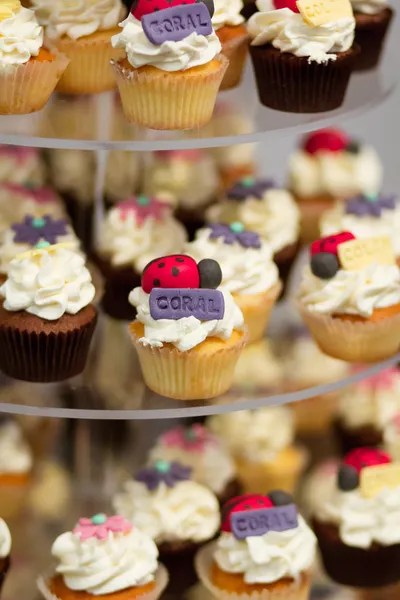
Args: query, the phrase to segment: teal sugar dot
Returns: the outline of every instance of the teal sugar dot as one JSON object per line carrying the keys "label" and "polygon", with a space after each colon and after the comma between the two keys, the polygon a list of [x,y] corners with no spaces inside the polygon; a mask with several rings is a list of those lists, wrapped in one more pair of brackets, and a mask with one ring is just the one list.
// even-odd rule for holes
{"label": "teal sugar dot", "polygon": [[146,206],[150,204],[150,201],[148,197],[144,195],[139,195],[137,199],[137,203],[141,206]]}
{"label": "teal sugar dot", "polygon": [[47,241],[43,240],[45,241],[38,242],[35,247],[37,249],[43,249],[49,247],[51,244]]}
{"label": "teal sugar dot", "polygon": [[254,178],[250,177],[246,177],[241,180],[242,185],[246,187],[250,187],[254,185],[255,183],[255,182]]}
{"label": "teal sugar dot", "polygon": [[185,432],[185,437],[190,440],[192,440],[196,439],[196,433],[192,430],[190,429]]}
{"label": "teal sugar dot", "polygon": [[107,518],[105,514],[95,514],[91,519],[92,523],[95,525],[101,525],[105,523],[107,519]]}
{"label": "teal sugar dot", "polygon": [[34,218],[32,221],[32,226],[36,228],[43,228],[45,225],[45,220],[42,218]]}
{"label": "teal sugar dot", "polygon": [[365,194],[365,197],[368,202],[376,202],[378,198],[377,194],[372,194],[373,193],[369,194]]}
{"label": "teal sugar dot", "polygon": [[233,222],[230,226],[231,231],[235,233],[240,233],[244,231],[244,225],[240,222]]}
{"label": "teal sugar dot", "polygon": [[169,471],[170,469],[170,463],[166,461],[161,460],[157,460],[155,464],[155,468],[160,472],[165,473]]}

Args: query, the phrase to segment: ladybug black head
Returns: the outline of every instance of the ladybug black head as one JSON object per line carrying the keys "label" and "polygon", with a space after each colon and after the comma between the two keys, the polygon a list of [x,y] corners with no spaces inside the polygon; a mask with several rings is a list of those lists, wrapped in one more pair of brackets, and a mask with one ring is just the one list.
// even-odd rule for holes
{"label": "ladybug black head", "polygon": [[361,149],[361,145],[358,141],[354,140],[351,140],[347,146],[346,145],[345,151],[351,154],[359,154]]}
{"label": "ladybug black head", "polygon": [[198,264],[199,273],[200,279],[200,288],[214,289],[218,288],[222,281],[222,273],[221,268],[218,262],[212,259],[202,259]]}
{"label": "ladybug black head", "polygon": [[359,477],[358,473],[356,469],[350,465],[342,465],[338,471],[337,480],[337,484],[339,489],[343,491],[351,491],[357,488],[359,484]]}
{"label": "ladybug black head", "polygon": [[327,252],[320,252],[312,256],[310,265],[312,273],[317,277],[321,279],[330,279],[334,277],[340,268],[339,262],[337,257],[335,254]]}

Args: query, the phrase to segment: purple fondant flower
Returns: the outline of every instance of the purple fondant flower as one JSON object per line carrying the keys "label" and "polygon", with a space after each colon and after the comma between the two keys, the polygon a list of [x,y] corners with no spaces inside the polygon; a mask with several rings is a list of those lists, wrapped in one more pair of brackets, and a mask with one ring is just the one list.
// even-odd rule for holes
{"label": "purple fondant flower", "polygon": [[133,211],[135,214],[138,222],[141,223],[150,218],[157,220],[162,220],[165,214],[169,209],[168,205],[154,198],[151,198],[144,195],[139,195],[129,199],[126,201],[119,204],[118,207],[124,220],[128,217],[129,212]]}
{"label": "purple fondant flower", "polygon": [[396,201],[395,196],[369,196],[359,195],[346,201],[346,214],[351,214],[362,217],[367,216],[380,217],[383,210],[394,210],[396,207]]}
{"label": "purple fondant flower", "polygon": [[10,227],[15,231],[14,240],[15,243],[26,243],[35,246],[40,240],[44,240],[50,244],[55,244],[60,236],[64,236],[68,234],[67,224],[67,220],[55,220],[50,216],[46,215],[46,216],[38,218],[30,216],[26,216],[22,222],[14,224]]}
{"label": "purple fondant flower", "polygon": [[162,460],[158,460],[151,467],[146,467],[139,471],[134,480],[144,483],[150,491],[157,489],[160,483],[165,483],[168,487],[173,488],[178,483],[182,481],[190,480],[192,469],[177,462],[170,462]]}
{"label": "purple fondant flower", "polygon": [[234,184],[227,192],[227,197],[229,200],[242,201],[250,196],[261,199],[266,191],[277,186],[275,184],[272,180],[260,179],[255,179],[251,177],[245,177]]}
{"label": "purple fondant flower", "polygon": [[243,223],[235,222],[230,225],[220,224],[212,224],[209,226],[211,230],[209,238],[212,239],[222,238],[225,244],[232,245],[230,244],[239,243],[244,248],[252,248],[257,249],[261,248],[261,241],[258,233],[245,230],[242,224]]}

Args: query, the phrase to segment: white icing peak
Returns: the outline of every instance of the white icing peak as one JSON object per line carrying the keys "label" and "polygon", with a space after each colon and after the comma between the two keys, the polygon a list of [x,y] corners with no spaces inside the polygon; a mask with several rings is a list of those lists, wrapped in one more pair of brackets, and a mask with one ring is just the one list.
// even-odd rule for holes
{"label": "white icing peak", "polygon": [[21,8],[18,12],[0,22],[0,71],[4,66],[17,65],[27,63],[31,57],[37,56],[43,44],[43,29],[38,23],[35,14],[31,9]]}
{"label": "white icing peak", "polygon": [[16,422],[11,421],[7,421],[0,425],[0,474],[28,474],[32,468],[33,462],[32,451],[23,436],[22,430]]}
{"label": "white icing peak", "polygon": [[355,13],[359,12],[360,13],[373,15],[381,12],[387,8],[389,4],[386,0],[350,0],[352,6]]}
{"label": "white icing peak", "polygon": [[0,558],[3,559],[9,556],[11,550],[12,540],[10,531],[5,521],[0,518]]}
{"label": "white icing peak", "polygon": [[214,14],[212,18],[212,23],[215,30],[217,30],[224,26],[237,26],[243,23],[245,19],[240,13],[244,6],[242,0],[214,0]]}

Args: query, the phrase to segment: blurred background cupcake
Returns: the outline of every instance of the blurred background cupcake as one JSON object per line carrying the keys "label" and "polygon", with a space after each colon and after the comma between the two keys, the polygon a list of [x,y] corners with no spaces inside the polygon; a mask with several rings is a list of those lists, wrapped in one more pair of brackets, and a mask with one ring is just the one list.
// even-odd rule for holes
{"label": "blurred background cupcake", "polygon": [[228,90],[234,88],[240,83],[248,52],[248,35],[247,30],[244,24],[245,18],[240,14],[243,8],[243,4],[242,0],[214,0],[214,13],[212,19],[212,24],[222,45],[222,52],[229,61],[229,65],[222,82],[220,90]]}
{"label": "blurred background cupcake", "polygon": [[27,502],[27,493],[32,480],[33,459],[31,450],[23,435],[21,428],[15,420],[3,417],[0,423],[0,514],[6,518],[12,517],[18,514]]}
{"label": "blurred background cupcake", "polygon": [[389,28],[395,13],[389,2],[385,0],[351,0],[356,23],[355,40],[361,50],[356,63],[356,70],[368,70],[377,67],[381,59],[385,41]]}
{"label": "blurred background cupcake", "polygon": [[45,166],[39,149],[22,146],[14,146],[0,145],[0,182],[4,182],[13,183],[21,185],[28,185],[31,187],[37,187],[42,186],[45,182]]}

